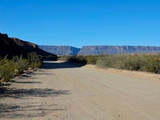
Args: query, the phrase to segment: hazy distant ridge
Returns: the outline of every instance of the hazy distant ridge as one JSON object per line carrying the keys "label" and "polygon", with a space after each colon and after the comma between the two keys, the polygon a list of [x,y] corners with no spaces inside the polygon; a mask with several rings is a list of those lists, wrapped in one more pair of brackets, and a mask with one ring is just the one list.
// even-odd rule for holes
{"label": "hazy distant ridge", "polygon": [[81,55],[92,55],[107,54],[112,54],[127,53],[160,53],[160,47],[146,46],[84,46],[79,52],[78,54]]}
{"label": "hazy distant ridge", "polygon": [[69,46],[52,46],[48,45],[50,46],[44,45],[39,45],[39,49],[40,48],[48,52],[53,53],[59,55],[77,55],[80,50],[80,49],[75,47]]}
{"label": "hazy distant ridge", "polygon": [[92,55],[107,54],[111,54],[128,53],[160,53],[160,47],[148,46],[104,46],[106,45],[102,46],[84,46],[80,49],[75,47],[69,46],[50,46],[44,45],[46,46],[40,45],[42,46],[38,46],[42,49],[48,52],[57,54],[58,55]]}

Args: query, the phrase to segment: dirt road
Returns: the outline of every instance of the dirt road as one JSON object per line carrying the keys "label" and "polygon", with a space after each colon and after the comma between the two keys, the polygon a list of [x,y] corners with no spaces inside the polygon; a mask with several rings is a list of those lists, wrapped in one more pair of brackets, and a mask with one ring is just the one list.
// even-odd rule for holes
{"label": "dirt road", "polygon": [[41,69],[33,73],[23,75],[23,77],[17,78],[16,82],[11,85],[8,90],[0,94],[0,120],[55,120],[160,120],[160,76],[144,73],[141,75],[137,75],[133,72],[109,71],[98,69],[88,66],[78,66],[74,64],[65,63],[61,62],[45,62],[44,68]]}

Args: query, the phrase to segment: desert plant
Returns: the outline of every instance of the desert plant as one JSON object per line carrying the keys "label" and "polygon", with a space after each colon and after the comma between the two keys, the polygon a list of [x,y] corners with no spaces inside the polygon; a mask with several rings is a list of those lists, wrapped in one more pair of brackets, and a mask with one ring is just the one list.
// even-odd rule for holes
{"label": "desert plant", "polygon": [[28,64],[29,68],[33,69],[38,68],[42,65],[41,56],[37,55],[36,53],[32,52],[33,53],[29,53],[27,57],[28,58],[27,61],[28,59]]}
{"label": "desert plant", "polygon": [[152,72],[156,73],[160,73],[160,54],[119,54],[117,55],[108,55],[90,56],[64,56],[60,57],[61,60],[69,62],[75,62],[89,64],[95,64],[100,67],[105,68],[114,68],[130,70],[141,71]]}
{"label": "desert plant", "polygon": [[6,82],[10,81],[14,76],[15,70],[16,69],[12,66],[14,66],[14,62],[12,60],[8,60],[6,56],[5,58],[1,60],[0,65],[0,78],[2,83],[3,81]]}
{"label": "desert plant", "polygon": [[7,59],[7,55],[5,58],[1,59],[0,60],[0,83],[3,82],[8,82],[14,77],[21,74],[26,70],[30,68],[34,69],[40,67],[42,63],[41,59],[40,55],[39,57],[36,53],[29,53],[28,55],[28,59],[24,59],[22,56],[18,57],[18,56],[13,57],[13,59]]}
{"label": "desert plant", "polygon": [[15,67],[14,65],[16,73],[14,74],[19,75],[25,72],[23,71],[28,69],[28,67],[29,61],[28,63],[27,59],[23,59],[23,58],[21,55],[20,57],[16,56],[12,58],[14,59],[13,60],[15,64],[14,63]]}
{"label": "desert plant", "polygon": [[160,73],[160,55],[146,54],[129,54],[123,55],[123,54],[121,55],[107,55],[99,57],[99,59],[97,61],[97,65],[100,67],[104,67],[108,68],[107,67],[123,69],[139,71],[145,71],[149,72]]}

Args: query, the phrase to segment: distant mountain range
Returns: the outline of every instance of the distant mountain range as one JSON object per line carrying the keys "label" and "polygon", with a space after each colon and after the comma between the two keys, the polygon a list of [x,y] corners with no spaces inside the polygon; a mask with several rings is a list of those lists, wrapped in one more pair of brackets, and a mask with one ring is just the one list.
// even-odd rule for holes
{"label": "distant mountain range", "polygon": [[104,46],[85,46],[81,48],[78,48],[70,46],[64,46],[40,45],[39,46],[33,43],[25,41],[22,40],[14,37],[15,38],[11,38],[6,34],[4,34],[0,33],[0,57],[4,57],[4,56],[8,55],[8,57],[16,56],[17,55],[21,55],[25,56],[29,53],[31,52],[35,52],[40,55],[44,57],[47,57],[52,56],[52,58],[57,58],[57,55],[93,55],[108,54],[112,54],[131,53],[160,53],[160,47],[148,46]]}
{"label": "distant mountain range", "polygon": [[160,47],[144,46],[85,46],[77,53],[80,55],[92,55],[107,54],[114,54],[129,53],[160,53]]}
{"label": "distant mountain range", "polygon": [[57,56],[55,54],[51,53],[49,53],[41,49],[39,49],[38,45],[35,44],[30,42],[24,41],[20,39],[16,38],[11,38],[7,36],[9,35],[0,33],[0,57],[3,57],[7,55],[9,57],[18,56],[23,55],[24,57],[27,56],[28,53],[35,52],[39,55],[43,56],[44,57],[49,57],[56,58]]}
{"label": "distant mountain range", "polygon": [[160,53],[160,47],[148,46],[104,46],[106,45],[102,46],[85,46],[80,49],[81,48],[78,48],[70,46],[53,46],[41,45],[38,47],[48,52],[53,53],[59,55],[92,55],[109,54],[113,54],[130,53]]}
{"label": "distant mountain range", "polygon": [[51,45],[47,46],[43,45],[39,45],[39,49],[40,48],[48,52],[53,53],[59,55],[77,55],[80,50],[80,48],[78,48],[70,46],[49,46]]}

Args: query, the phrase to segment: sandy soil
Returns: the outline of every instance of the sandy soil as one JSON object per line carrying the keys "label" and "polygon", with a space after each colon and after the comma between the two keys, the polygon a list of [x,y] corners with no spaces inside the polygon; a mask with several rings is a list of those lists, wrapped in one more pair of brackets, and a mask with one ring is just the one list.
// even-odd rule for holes
{"label": "sandy soil", "polygon": [[160,120],[160,75],[150,74],[151,73],[135,72],[125,71],[112,69],[104,70],[90,66],[81,66],[76,64],[72,64],[60,62],[45,62],[44,68],[41,69],[33,73],[28,74],[24,74],[22,77],[16,78],[16,82],[9,86],[6,92],[0,94],[0,120],[66,120]]}

